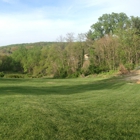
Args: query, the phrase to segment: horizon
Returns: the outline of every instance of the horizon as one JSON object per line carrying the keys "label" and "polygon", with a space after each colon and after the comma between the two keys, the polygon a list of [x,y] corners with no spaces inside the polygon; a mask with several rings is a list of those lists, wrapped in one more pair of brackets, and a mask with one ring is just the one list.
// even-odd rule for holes
{"label": "horizon", "polygon": [[5,46],[15,44],[33,43],[42,42],[57,42],[57,39],[60,35],[65,37],[67,33],[74,33],[76,37],[76,35],[82,33],[87,33],[90,28],[90,26],[98,21],[98,18],[104,14],[109,14],[113,12],[117,13],[121,13],[121,12],[125,13],[128,17],[132,16],[136,16],[140,17],[140,11],[139,9],[140,1],[136,0],[131,1],[127,0],[122,1],[120,0],[116,1],[108,0],[71,0],[64,1],[60,0],[56,1],[52,0],[43,1],[35,0],[36,1],[30,0],[0,0],[0,7],[1,5],[0,14],[0,34],[1,32],[0,41],[0,46]]}

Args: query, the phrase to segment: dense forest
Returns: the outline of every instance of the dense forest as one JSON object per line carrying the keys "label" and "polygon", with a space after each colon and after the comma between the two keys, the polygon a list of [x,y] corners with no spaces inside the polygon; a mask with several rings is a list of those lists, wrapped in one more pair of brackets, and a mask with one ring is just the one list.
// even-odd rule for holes
{"label": "dense forest", "polygon": [[124,13],[113,13],[109,14],[104,14],[100,17],[99,17],[97,22],[92,25],[89,31],[85,34],[79,34],[76,38],[73,33],[68,33],[65,37],[61,36],[58,38],[56,42],[44,42],[24,44],[19,44],[0,47],[0,73],[1,77],[4,76],[4,73],[22,73],[31,76],[35,77],[52,76],[56,78],[75,77],[82,75],[84,76],[103,72],[107,72],[111,70],[118,70],[122,69],[128,71],[129,71],[140,65],[140,18],[133,16],[129,17]]}

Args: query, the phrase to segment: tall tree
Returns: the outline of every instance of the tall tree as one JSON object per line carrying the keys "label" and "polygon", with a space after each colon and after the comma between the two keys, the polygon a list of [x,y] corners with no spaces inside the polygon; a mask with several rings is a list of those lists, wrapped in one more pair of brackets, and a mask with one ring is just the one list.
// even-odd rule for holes
{"label": "tall tree", "polygon": [[124,13],[114,13],[110,14],[104,14],[100,17],[98,18],[98,22],[94,24],[91,26],[91,30],[88,32],[88,36],[92,39],[94,39],[92,40],[98,39],[106,35],[110,34],[114,34],[117,29],[118,28],[125,29],[127,27],[128,19],[127,15]]}
{"label": "tall tree", "polygon": [[136,34],[140,36],[140,17],[137,17],[131,16],[130,23],[131,21],[131,28],[136,30]]}

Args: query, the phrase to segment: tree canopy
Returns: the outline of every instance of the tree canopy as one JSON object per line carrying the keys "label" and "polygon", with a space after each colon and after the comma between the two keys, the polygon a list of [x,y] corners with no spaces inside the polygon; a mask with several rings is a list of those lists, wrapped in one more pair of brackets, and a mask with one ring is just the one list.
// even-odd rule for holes
{"label": "tree canopy", "polygon": [[[57,42],[46,42],[48,43],[43,42],[27,44],[12,45],[5,47],[0,47],[0,72],[14,72],[27,74],[36,77],[48,76],[52,75],[54,77],[62,77],[60,78],[69,77],[76,77],[80,75],[86,75],[108,71],[112,70],[116,70],[120,69],[120,66],[124,68],[129,71],[140,65],[140,18],[133,16],[129,17],[124,13],[113,13],[109,14],[104,14],[99,18],[97,22],[92,25],[90,30],[86,34],[79,34],[76,39],[73,33],[67,33],[65,37],[60,36]],[[88,58],[83,58],[88,55]]]}
{"label": "tree canopy", "polygon": [[118,30],[116,29],[120,29],[122,30],[126,29],[129,24],[129,20],[128,16],[124,13],[114,13],[110,14],[104,14],[100,17],[99,17],[97,22],[92,25],[90,30],[89,33],[89,37],[94,40],[94,39],[98,39],[103,37],[103,36],[111,34],[111,35],[114,34],[116,34],[114,33]]}

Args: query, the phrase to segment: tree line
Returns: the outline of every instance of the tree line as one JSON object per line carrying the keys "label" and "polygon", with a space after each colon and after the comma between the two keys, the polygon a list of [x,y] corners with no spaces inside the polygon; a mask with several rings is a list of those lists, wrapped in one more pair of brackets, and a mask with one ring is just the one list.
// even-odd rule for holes
{"label": "tree line", "polygon": [[100,17],[99,17],[97,22],[92,25],[89,31],[85,34],[79,34],[75,40],[74,33],[69,33],[64,37],[60,36],[57,40],[57,42],[49,43],[22,44],[9,47],[0,48],[3,50],[3,53],[0,53],[0,71],[7,72],[11,72],[24,73],[32,75],[37,77],[48,76],[58,77],[62,78],[69,77],[77,77],[80,75],[87,75],[92,74],[114,70],[118,70],[121,65],[127,70],[131,70],[140,65],[140,18],[133,16],[129,17],[124,13],[112,13],[110,14],[104,14]]}

